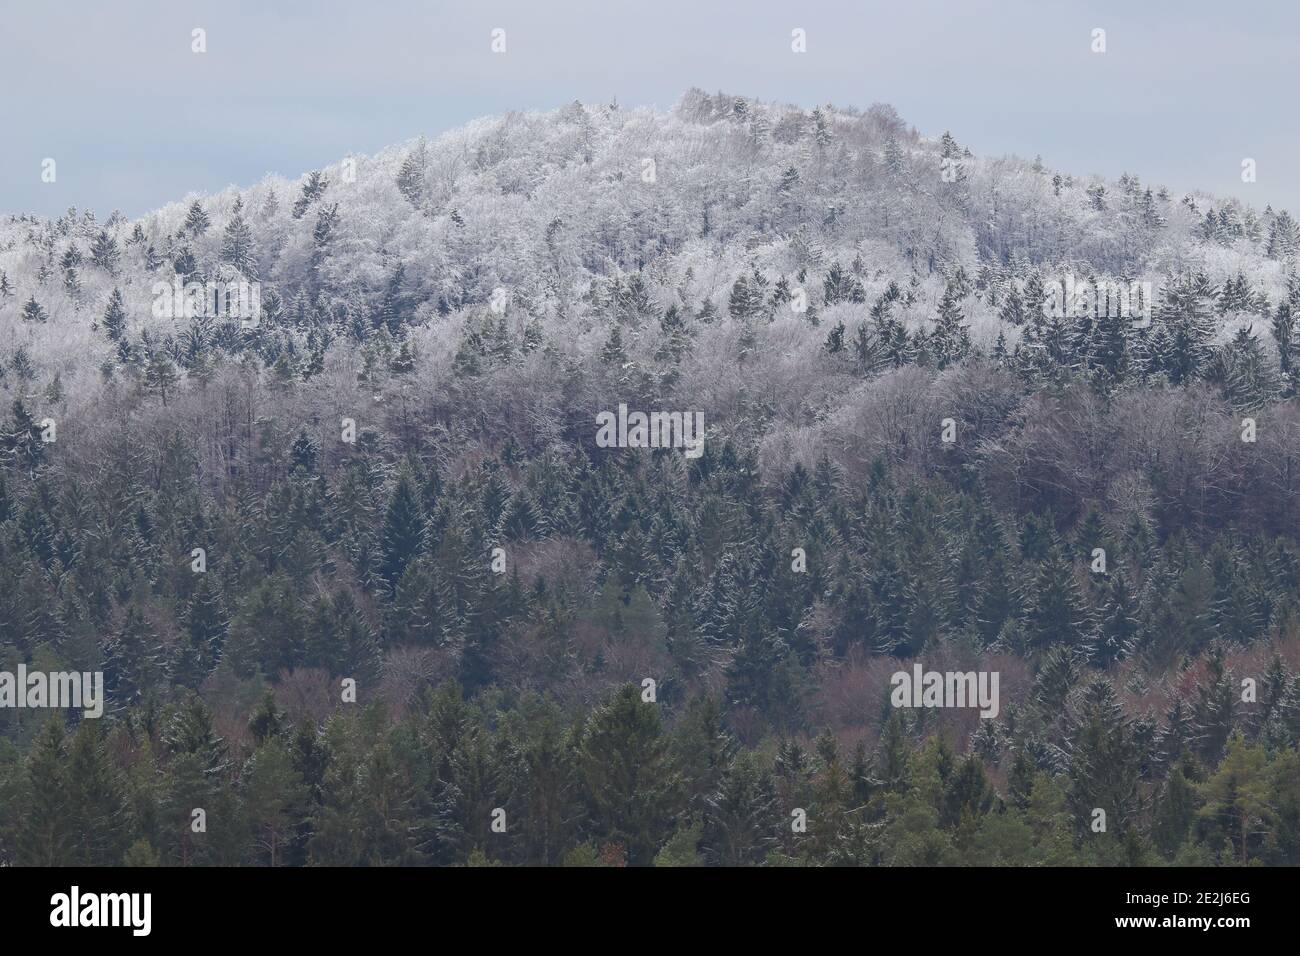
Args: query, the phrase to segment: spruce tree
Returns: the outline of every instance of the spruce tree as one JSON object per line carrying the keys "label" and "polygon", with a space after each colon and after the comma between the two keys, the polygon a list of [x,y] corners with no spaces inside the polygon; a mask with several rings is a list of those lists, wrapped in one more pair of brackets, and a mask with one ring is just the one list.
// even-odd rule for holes
{"label": "spruce tree", "polygon": [[116,275],[120,261],[120,252],[116,240],[105,230],[101,230],[93,242],[91,248],[91,260],[99,268],[110,275]]}
{"label": "spruce tree", "polygon": [[594,822],[601,837],[625,845],[630,864],[647,864],[670,828],[677,805],[678,777],[671,764],[666,739],[662,734],[657,706],[642,702],[639,689],[629,684],[591,714],[579,732],[577,743],[577,764],[591,807]]}
{"label": "spruce tree", "polygon": [[110,340],[117,342],[121,341],[125,332],[127,318],[122,295],[120,289],[115,287],[110,296],[103,319],[103,325],[106,333]]}
{"label": "spruce tree", "polygon": [[184,224],[183,229],[188,232],[194,237],[202,236],[210,226],[210,219],[198,200],[194,200],[189,208]]}
{"label": "spruce tree", "polygon": [[385,515],[380,537],[381,556],[380,573],[390,590],[395,589],[408,565],[420,549],[424,522],[417,493],[409,471],[403,470],[399,475]]}
{"label": "spruce tree", "polygon": [[222,260],[235,268],[243,275],[252,279],[257,279],[257,267],[254,255],[252,231],[243,215],[243,205],[242,198],[237,198],[233,208],[231,218],[225,229],[220,255]]}
{"label": "spruce tree", "polygon": [[29,322],[38,322],[43,323],[48,321],[48,313],[32,295],[23,309],[23,319]]}

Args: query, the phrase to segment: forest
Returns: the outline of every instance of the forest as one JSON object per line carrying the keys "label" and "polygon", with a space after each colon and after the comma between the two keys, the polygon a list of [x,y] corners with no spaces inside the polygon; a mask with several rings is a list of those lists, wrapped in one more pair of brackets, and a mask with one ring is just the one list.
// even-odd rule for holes
{"label": "forest", "polygon": [[[669,113],[578,103],[544,114],[508,114],[303,175],[185,199],[135,221],[73,209],[57,219],[7,214],[0,227],[0,667],[104,673],[104,716],[0,707],[0,865],[1131,866],[1300,865],[1300,231],[1290,213],[1140,183],[1056,172],[1037,160],[974,156],[949,134],[924,138],[887,106],[802,108],[691,89]],[[893,706],[890,676],[913,668],[998,674],[998,712]],[[613,447],[597,433],[622,405],[704,422],[698,447]],[[155,309],[155,286],[257,283],[261,317]],[[1144,280],[1154,292],[1137,317],[1099,294],[1052,309],[1053,288],[1123,288]]]}

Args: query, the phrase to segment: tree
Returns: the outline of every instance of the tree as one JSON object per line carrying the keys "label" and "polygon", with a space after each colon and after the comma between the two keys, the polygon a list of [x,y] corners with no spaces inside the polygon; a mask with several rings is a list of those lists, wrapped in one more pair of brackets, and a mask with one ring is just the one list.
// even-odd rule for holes
{"label": "tree", "polygon": [[1141,755],[1134,736],[1130,719],[1124,713],[1109,682],[1098,677],[1085,689],[1076,713],[1071,715],[1068,742],[1070,798],[1079,828],[1084,828],[1093,818],[1093,809],[1100,808],[1106,812],[1110,832],[1122,833],[1137,823],[1142,804],[1139,762]]}
{"label": "tree", "polygon": [[1252,841],[1258,846],[1273,817],[1268,776],[1266,772],[1266,757],[1262,747],[1249,745],[1240,734],[1235,734],[1228,742],[1226,754],[1218,770],[1199,788],[1205,804],[1198,815],[1225,833],[1237,848],[1240,864],[1249,864]]}
{"label": "tree", "polygon": [[253,832],[254,847],[258,852],[258,858],[273,867],[280,865],[283,851],[301,819],[305,798],[301,776],[294,766],[286,746],[279,737],[269,737],[251,756],[244,771],[245,806]]}
{"label": "tree", "polygon": [[1281,393],[1281,385],[1277,372],[1265,354],[1261,344],[1250,327],[1239,330],[1233,341],[1217,352],[1207,372],[1207,377],[1218,382],[1229,400],[1235,408],[1243,410],[1257,409],[1273,401]]}
{"label": "tree", "polygon": [[73,837],[69,817],[72,804],[67,788],[65,733],[61,719],[56,715],[46,721],[36,736],[26,762],[28,789],[25,814],[19,835],[18,858],[24,865],[51,867],[71,865],[74,859]]}
{"label": "tree", "polygon": [[1205,680],[1198,686],[1192,721],[1200,755],[1210,765],[1217,763],[1233,731],[1235,719],[1238,689],[1234,684],[1231,672],[1227,669],[1222,644],[1214,642],[1207,657],[1207,674]]}
{"label": "tree", "polygon": [[219,661],[228,623],[220,593],[210,581],[208,574],[200,575],[199,582],[185,607],[181,621],[183,629],[173,673],[174,682],[189,687],[198,687],[207,677]]}
{"label": "tree", "polygon": [[901,145],[894,136],[890,135],[886,141],[883,153],[883,160],[887,170],[893,175],[899,175],[905,167],[905,154]]}
{"label": "tree", "polygon": [[403,470],[399,475],[386,512],[380,538],[381,554],[380,574],[387,583],[390,590],[395,589],[408,565],[420,549],[424,522],[417,493],[409,471]]}
{"label": "tree", "polygon": [[29,322],[36,322],[45,323],[48,319],[48,314],[45,310],[37,301],[33,295],[28,301],[23,310],[23,319]]}
{"label": "tree", "polygon": [[931,351],[939,368],[945,368],[960,361],[970,354],[971,344],[968,327],[964,324],[964,316],[961,309],[959,294],[953,283],[949,283],[939,304],[935,327],[930,338]]}
{"label": "tree", "polygon": [[106,753],[101,722],[97,720],[82,720],[73,736],[68,757],[67,779],[68,793],[68,820],[73,862],[80,866],[114,866],[121,862],[129,834],[127,809],[117,774]]}
{"label": "tree", "polygon": [[196,238],[203,235],[211,225],[210,219],[198,200],[194,200],[188,210],[183,229]]}
{"label": "tree", "polygon": [[1139,633],[1138,611],[1137,602],[1125,575],[1116,570],[1110,576],[1104,590],[1103,602],[1099,613],[1096,633],[1092,648],[1092,660],[1095,666],[1104,669],[1124,658],[1132,651]]}
{"label": "tree", "polygon": [[626,845],[630,863],[647,864],[671,825],[679,780],[669,761],[666,739],[662,735],[657,707],[642,701],[637,687],[628,684],[590,716],[580,732],[577,745],[578,765],[601,837]]}
{"label": "tree", "polygon": [[1215,326],[1209,305],[1214,296],[1214,290],[1205,275],[1193,274],[1183,276],[1167,284],[1163,291],[1162,301],[1157,315],[1166,344],[1157,355],[1158,365],[1174,384],[1183,384],[1199,376],[1209,360]]}
{"label": "tree", "polygon": [[1296,221],[1288,211],[1282,210],[1272,221],[1266,246],[1266,253],[1269,258],[1282,260],[1293,258],[1300,250],[1300,229],[1297,225]]}
{"label": "tree", "polygon": [[1271,325],[1271,331],[1277,347],[1280,368],[1283,375],[1290,375],[1295,367],[1295,356],[1300,350],[1300,339],[1297,335],[1297,326],[1290,303],[1285,301],[1278,304]]}
{"label": "tree", "polygon": [[1034,647],[1045,648],[1060,643],[1071,648],[1082,647],[1087,616],[1083,598],[1074,575],[1074,568],[1063,556],[1059,547],[1054,544],[1039,566],[1025,597],[1025,629]]}
{"label": "tree", "polygon": [[42,439],[42,427],[28,411],[21,399],[16,399],[12,406],[11,422],[0,433],[0,461],[9,466],[15,466],[32,475],[45,461],[46,446]]}
{"label": "tree", "polygon": [[124,708],[140,701],[165,676],[161,664],[161,651],[157,635],[136,606],[128,609],[122,624],[110,637],[104,646],[104,685],[108,699],[119,707]]}
{"label": "tree", "polygon": [[179,378],[174,362],[168,354],[160,349],[156,349],[150,355],[143,382],[145,389],[158,394],[164,406],[167,405],[168,392],[175,388]]}
{"label": "tree", "polygon": [[1155,819],[1152,836],[1157,849],[1168,859],[1174,858],[1190,836],[1197,814],[1199,800],[1191,762],[1184,757],[1172,769],[1156,804]]}
{"label": "tree", "polygon": [[244,276],[256,279],[258,271],[254,254],[252,232],[243,215],[243,205],[242,198],[237,198],[232,211],[232,216],[225,229],[220,256],[222,260],[235,268]]}
{"label": "tree", "polygon": [[127,318],[123,299],[120,289],[115,287],[110,295],[103,319],[104,329],[110,340],[117,342],[121,341],[125,332]]}
{"label": "tree", "polygon": [[116,240],[105,230],[101,230],[93,242],[91,248],[91,260],[99,268],[110,275],[116,275],[120,261],[120,252]]}
{"label": "tree", "polygon": [[293,205],[291,214],[293,219],[301,219],[311,204],[321,197],[330,183],[320,171],[311,171],[304,183],[300,195]]}
{"label": "tree", "polygon": [[397,186],[402,195],[414,206],[418,207],[424,194],[425,186],[425,178],[429,161],[427,142],[422,136],[403,162],[397,177]]}

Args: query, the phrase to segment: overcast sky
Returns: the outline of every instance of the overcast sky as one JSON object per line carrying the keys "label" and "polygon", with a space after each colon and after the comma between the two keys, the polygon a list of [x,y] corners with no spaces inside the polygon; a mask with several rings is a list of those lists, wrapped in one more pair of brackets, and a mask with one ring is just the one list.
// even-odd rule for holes
{"label": "overcast sky", "polygon": [[[70,205],[136,216],[186,193],[254,183],[270,170],[291,176],[332,161],[511,109],[549,109],[575,100],[670,107],[689,86],[805,105],[889,103],[927,136],[947,129],[979,155],[1041,153],[1048,165],[1078,174],[1135,172],[1145,182],[1205,190],[1300,211],[1300,1],[1123,0],[918,0],[818,2],[643,0],[489,2],[291,0],[287,2],[151,0],[0,0],[0,212],[59,214]],[[789,36],[796,26],[807,31],[807,53],[792,53]],[[208,52],[191,53],[191,30],[206,29]],[[57,160],[57,183],[41,183],[41,160]],[[1258,182],[1241,183],[1241,161],[1256,159]],[[507,53],[491,53],[490,33],[505,29]],[[1093,28],[1106,29],[1106,53],[1091,52]]]}

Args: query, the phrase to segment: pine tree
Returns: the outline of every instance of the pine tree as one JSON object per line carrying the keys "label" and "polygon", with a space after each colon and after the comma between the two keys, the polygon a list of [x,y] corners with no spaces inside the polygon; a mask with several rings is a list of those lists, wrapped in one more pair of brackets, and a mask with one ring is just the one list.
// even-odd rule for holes
{"label": "pine tree", "polygon": [[824,348],[827,353],[832,355],[839,354],[845,351],[844,337],[846,329],[844,324],[841,320],[830,331],[824,344]]}
{"label": "pine tree", "polygon": [[1295,220],[1288,211],[1284,210],[1272,220],[1266,247],[1266,254],[1270,259],[1283,260],[1295,257],[1300,250],[1300,229]]}
{"label": "pine tree", "polygon": [[270,737],[255,751],[244,770],[245,806],[259,859],[274,867],[280,865],[286,846],[290,843],[305,806],[306,796],[301,775],[294,766],[288,750],[279,737]]}
{"label": "pine tree", "polygon": [[104,329],[110,340],[117,342],[121,341],[125,332],[127,318],[122,295],[120,289],[115,287],[110,296],[103,320]]}
{"label": "pine tree", "polygon": [[182,616],[183,635],[178,644],[177,658],[173,673],[174,681],[182,686],[196,687],[204,681],[219,661],[228,625],[220,594],[205,573],[200,580],[189,600]]}
{"label": "pine tree", "polygon": [[1196,738],[1197,749],[1202,759],[1211,766],[1217,763],[1229,738],[1233,732],[1238,690],[1226,665],[1222,646],[1216,642],[1211,646],[1207,661],[1208,672],[1206,678],[1197,688],[1197,699],[1193,707],[1192,724]]}
{"label": "pine tree", "polygon": [[1214,297],[1214,288],[1204,275],[1196,274],[1183,277],[1167,285],[1163,292],[1160,314],[1161,322],[1169,337],[1168,348],[1160,358],[1162,367],[1174,384],[1184,384],[1199,376],[1205,368],[1210,358],[1214,324],[1208,304]]}
{"label": "pine tree", "polygon": [[194,200],[189,208],[183,227],[192,236],[196,238],[203,235],[210,226],[210,219],[202,207],[198,200]]}
{"label": "pine tree", "polygon": [[211,712],[198,694],[192,692],[185,695],[167,723],[162,734],[162,740],[170,752],[175,755],[184,754],[195,758],[199,770],[205,779],[215,785],[230,768],[229,754],[225,741],[216,733]]}
{"label": "pine tree", "polygon": [[1156,847],[1168,859],[1173,859],[1189,837],[1196,819],[1199,801],[1190,762],[1183,758],[1172,769],[1161,793],[1155,803],[1155,816],[1152,837]]}
{"label": "pine tree", "polygon": [[602,837],[626,845],[629,863],[647,863],[670,828],[677,802],[678,777],[670,762],[666,739],[662,735],[657,707],[642,702],[637,687],[628,685],[589,716],[577,739],[577,763],[597,828]]}
{"label": "pine tree", "polygon": [[1234,734],[1227,744],[1227,752],[1217,772],[1210,776],[1200,790],[1205,803],[1199,814],[1201,818],[1224,832],[1235,845],[1237,858],[1241,865],[1249,865],[1252,845],[1259,849],[1274,817],[1268,785],[1266,756],[1262,747],[1249,745],[1240,734]]}
{"label": "pine tree", "polygon": [[1071,648],[1083,646],[1087,614],[1082,595],[1074,575],[1074,569],[1061,553],[1060,548],[1054,545],[1040,564],[1024,599],[1025,613],[1025,627],[1030,641],[1035,647],[1046,648],[1059,643]]}
{"label": "pine tree", "polygon": [[1135,645],[1139,632],[1138,609],[1136,600],[1125,575],[1119,571],[1113,571],[1105,587],[1103,603],[1100,609],[1095,637],[1092,646],[1091,656],[1094,666],[1105,669],[1128,655]]}
{"label": "pine tree", "polygon": [[940,369],[956,364],[968,356],[972,350],[968,327],[964,323],[964,316],[961,309],[958,291],[953,283],[948,283],[938,307],[938,314],[933,332],[930,339],[932,355]]}
{"label": "pine tree", "polygon": [[427,143],[422,136],[404,160],[397,177],[397,186],[402,195],[414,206],[418,207],[423,196],[425,187],[425,177],[429,161]]}
{"label": "pine tree", "polygon": [[237,198],[233,208],[231,218],[224,232],[221,253],[221,259],[232,266],[245,276],[253,279],[257,279],[257,267],[254,255],[252,231],[243,215],[243,205],[242,198]]}
{"label": "pine tree", "polygon": [[1205,377],[1218,383],[1233,406],[1241,410],[1257,409],[1271,403],[1280,394],[1282,386],[1278,374],[1265,354],[1262,345],[1253,333],[1253,327],[1239,330],[1233,341],[1220,350],[1209,364]]}
{"label": "pine tree", "polygon": [[32,475],[45,462],[46,446],[42,439],[42,427],[28,411],[21,399],[13,401],[11,422],[0,431],[0,456],[5,464],[13,465]]}
{"label": "pine tree", "polygon": [[71,865],[75,859],[70,814],[72,803],[67,784],[67,756],[64,726],[56,714],[45,721],[33,742],[26,761],[28,792],[24,817],[18,833],[18,861],[24,865],[49,867]]}
{"label": "pine tree", "polygon": [[293,219],[301,219],[309,207],[324,194],[329,182],[320,171],[313,171],[308,174],[307,179],[304,183],[299,197],[293,205],[291,214]]}
{"label": "pine tree", "polygon": [[781,819],[776,807],[774,786],[770,777],[751,757],[743,756],[734,760],[723,775],[717,791],[706,800],[700,846],[706,858],[712,865],[737,866],[762,864],[769,850],[776,845],[776,835]]}
{"label": "pine tree", "polygon": [[865,302],[865,292],[860,281],[849,272],[846,272],[837,260],[831,266],[823,282],[823,303],[828,306],[842,302],[861,303]]}
{"label": "pine tree", "polygon": [[1137,823],[1142,807],[1142,798],[1139,762],[1141,754],[1134,737],[1130,719],[1125,715],[1110,684],[1098,677],[1084,691],[1076,713],[1071,716],[1067,747],[1069,766],[1069,796],[1081,831],[1091,820],[1094,808],[1103,809],[1107,813],[1108,832],[1124,832]]}
{"label": "pine tree", "polygon": [[905,154],[902,147],[894,136],[890,135],[886,141],[883,154],[883,160],[887,169],[891,174],[896,175],[902,172],[905,166]]}
{"label": "pine tree", "polygon": [[1277,348],[1280,368],[1283,376],[1290,376],[1296,367],[1295,357],[1300,351],[1300,338],[1297,334],[1297,327],[1290,302],[1279,302],[1271,324],[1271,330]]}
{"label": "pine tree", "polygon": [[179,380],[179,376],[172,359],[164,350],[156,349],[150,356],[145,371],[143,385],[147,390],[157,393],[161,400],[165,407],[169,391],[173,390]]}
{"label": "pine tree", "polygon": [[621,368],[627,363],[628,358],[624,350],[620,328],[617,324],[611,326],[609,335],[601,350],[601,358],[604,363],[615,368]]}
{"label": "pine tree", "polygon": [[121,626],[107,641],[104,648],[104,685],[108,700],[123,708],[139,702],[165,675],[160,664],[160,646],[157,636],[137,607],[130,607]]}
{"label": "pine tree", "polygon": [[399,475],[387,509],[380,537],[381,555],[380,573],[390,589],[395,589],[408,565],[420,549],[424,523],[416,490],[408,470],[403,470]]}
{"label": "pine tree", "polygon": [[81,720],[69,748],[67,774],[68,798],[68,820],[74,865],[83,866],[113,866],[119,864],[126,847],[129,819],[121,784],[106,752],[101,723],[97,720]]}
{"label": "pine tree", "polygon": [[44,323],[48,321],[48,314],[44,308],[39,304],[33,295],[24,307],[23,312],[23,319],[29,322],[37,322]]}
{"label": "pine tree", "polygon": [[110,275],[116,275],[120,260],[120,251],[115,239],[105,230],[101,230],[93,241],[91,249],[91,261],[99,268]]}

